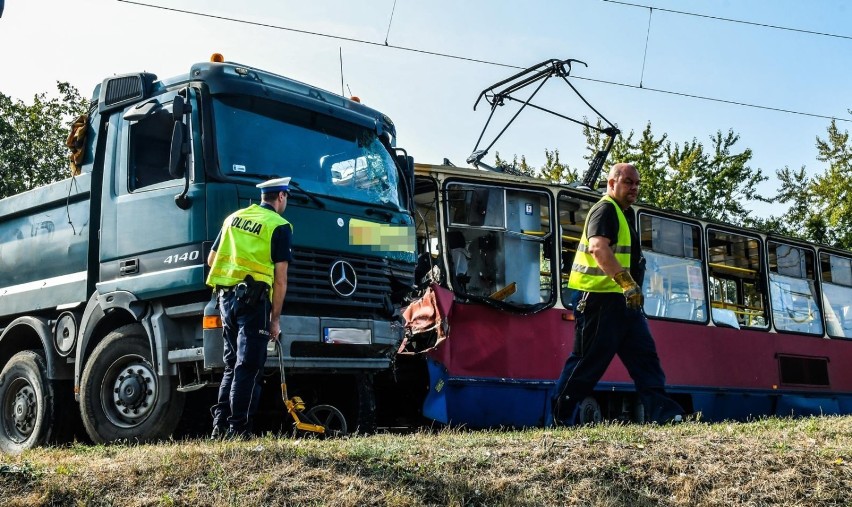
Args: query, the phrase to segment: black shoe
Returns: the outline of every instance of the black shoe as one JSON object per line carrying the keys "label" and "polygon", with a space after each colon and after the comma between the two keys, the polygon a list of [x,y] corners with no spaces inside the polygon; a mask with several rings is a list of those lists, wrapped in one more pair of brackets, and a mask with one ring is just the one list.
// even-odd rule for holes
{"label": "black shoe", "polygon": [[227,431],[227,427],[219,426],[214,426],[209,439],[215,440],[219,440],[225,438]]}
{"label": "black shoe", "polygon": [[571,427],[578,424],[577,403],[568,396],[563,396],[551,399],[552,414],[554,427],[562,426],[567,427]]}
{"label": "black shoe", "polygon": [[551,398],[552,419],[553,419],[552,425],[555,427],[562,426],[573,426],[574,422],[572,417],[576,403],[570,403],[567,397],[563,396]]}
{"label": "black shoe", "polygon": [[241,441],[243,440],[247,440],[252,436],[246,431],[237,431],[232,428],[228,428],[223,439],[228,440],[237,440]]}

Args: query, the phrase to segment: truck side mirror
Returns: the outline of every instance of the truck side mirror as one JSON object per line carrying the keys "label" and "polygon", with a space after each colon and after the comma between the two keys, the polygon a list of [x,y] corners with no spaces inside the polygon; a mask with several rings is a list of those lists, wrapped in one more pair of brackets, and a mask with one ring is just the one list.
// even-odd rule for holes
{"label": "truck side mirror", "polygon": [[191,111],[191,106],[187,105],[182,95],[179,94],[174,97],[172,107],[172,115],[174,120],[174,124],[171,141],[169,165],[169,173],[174,179],[184,177],[185,181],[184,188],[181,194],[175,196],[175,201],[177,206],[182,209],[188,209],[191,205],[191,201],[187,196],[189,188],[189,173],[186,169],[186,159],[185,155],[189,153],[189,148],[188,144],[185,140],[185,132],[186,128],[183,122],[184,115]]}
{"label": "truck side mirror", "polygon": [[175,201],[177,206],[182,209],[188,209],[191,205],[191,201],[187,196],[189,184],[189,174],[186,170],[185,156],[188,151],[186,143],[184,141],[184,135],[185,125],[180,121],[175,121],[173,130],[170,151],[169,168],[169,172],[172,177],[176,179],[183,176],[185,180],[184,191],[175,197]]}
{"label": "truck side mirror", "polygon": [[184,98],[180,95],[176,95],[173,100],[172,114],[175,122],[182,122],[184,114],[189,111],[186,111],[186,104]]}
{"label": "truck side mirror", "polygon": [[184,154],[185,150],[184,135],[185,125],[181,122],[177,120],[174,124],[170,148],[169,173],[173,179],[181,178],[185,172]]}
{"label": "truck side mirror", "polygon": [[405,180],[405,185],[408,192],[408,208],[413,210],[413,198],[415,190],[414,183],[414,161],[413,157],[407,155],[407,152],[403,149],[397,147],[395,155],[399,166],[402,170],[403,176]]}

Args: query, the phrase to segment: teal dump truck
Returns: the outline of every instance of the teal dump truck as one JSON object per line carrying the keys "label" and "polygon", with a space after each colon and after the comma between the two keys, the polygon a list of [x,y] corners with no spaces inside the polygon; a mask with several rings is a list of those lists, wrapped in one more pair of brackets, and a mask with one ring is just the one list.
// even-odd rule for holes
{"label": "teal dump truck", "polygon": [[[208,420],[206,409],[183,412],[191,397],[214,392],[223,368],[221,327],[210,288],[205,287],[207,255],[226,215],[259,199],[256,184],[272,177],[292,176],[294,183],[285,216],[294,226],[294,259],[289,268],[289,286],[281,323],[283,358],[291,387],[309,403],[329,403],[342,409],[350,426],[369,430],[374,423],[373,374],[389,368],[402,335],[398,307],[414,278],[414,236],[412,223],[413,160],[396,147],[396,128],[387,116],[356,101],[256,68],[223,61],[218,57],[192,66],[187,75],[161,80],[149,72],[114,76],[95,87],[88,116],[79,121],[75,134],[79,172],[71,178],[0,200],[0,451],[13,452],[66,438],[80,421],[93,442],[153,440],[171,435],[182,419]],[[277,354],[270,354],[267,368],[278,368]]]}

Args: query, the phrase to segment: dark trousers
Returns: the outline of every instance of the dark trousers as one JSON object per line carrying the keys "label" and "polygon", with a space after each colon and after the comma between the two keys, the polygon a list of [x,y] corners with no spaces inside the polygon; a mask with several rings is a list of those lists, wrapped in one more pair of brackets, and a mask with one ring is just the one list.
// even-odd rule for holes
{"label": "dark trousers", "polygon": [[581,400],[590,395],[617,353],[635,384],[636,390],[645,408],[646,420],[663,423],[670,420],[676,415],[683,414],[683,409],[665,393],[665,376],[645,317],[642,312],[628,309],[621,293],[588,293],[584,312],[575,312],[576,326],[574,349],[565,364],[555,388],[555,397],[561,399],[560,416],[569,418],[566,423],[573,423],[574,409]]}
{"label": "dark trousers", "polygon": [[212,409],[214,426],[223,428],[227,426],[236,433],[251,433],[252,419],[257,410],[260,396],[263,367],[266,361],[269,338],[260,331],[268,331],[270,304],[265,296],[255,305],[249,306],[237,300],[235,292],[231,291],[220,296],[219,304],[223,327],[225,369],[219,391],[217,403]]}

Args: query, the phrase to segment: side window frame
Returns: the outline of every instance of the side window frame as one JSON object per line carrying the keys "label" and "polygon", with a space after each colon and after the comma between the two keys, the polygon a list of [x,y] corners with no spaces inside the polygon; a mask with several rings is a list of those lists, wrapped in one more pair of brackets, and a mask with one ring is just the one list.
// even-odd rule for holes
{"label": "side window frame", "polygon": [[[645,279],[643,283],[643,291],[645,295],[645,312],[648,317],[707,325],[710,311],[707,271],[705,265],[705,252],[701,225],[694,222],[652,211],[641,209],[637,216],[637,229],[646,264]],[[675,234],[679,226],[681,235]],[[676,236],[680,240],[672,241]]]}
{"label": "side window frame", "polygon": [[[734,304],[712,299],[712,293],[708,294],[711,298],[710,303],[711,307],[729,309],[735,312],[739,327],[752,330],[769,331],[771,321],[765,255],[765,240],[758,235],[713,226],[705,228],[705,245],[708,283],[712,284],[716,279],[729,280],[735,284],[738,301]],[[748,258],[748,267],[724,264],[715,261],[713,256],[721,256],[725,262],[730,258],[743,260]],[[727,237],[735,236],[743,240],[736,242],[714,242],[713,238],[716,234]],[[740,244],[744,244],[743,250],[747,252],[748,256],[735,256],[734,249]],[[750,305],[748,299],[758,295],[760,306]],[[751,240],[757,243],[754,248],[746,248]],[[751,256],[757,254],[757,262],[751,263]]]}
{"label": "side window frame", "polygon": [[[829,337],[837,339],[852,339],[852,303],[848,303],[852,300],[852,256],[845,254],[841,254],[820,249],[817,255],[823,313],[826,333]],[[838,274],[844,275],[839,280],[835,280],[834,273],[834,263],[831,262],[837,259]]]}
{"label": "side window frame", "polygon": [[[119,148],[122,162],[116,182],[118,195],[125,195],[181,186],[184,178],[172,178],[168,171],[168,155],[171,139],[173,122],[172,117],[172,101],[178,92],[170,92],[155,98],[159,101],[161,109],[149,116],[141,120],[128,122],[119,116]],[[166,152],[160,151],[153,167],[158,167],[164,178],[156,178],[151,182],[137,186],[135,169],[139,166],[138,159],[134,161],[134,139],[130,136],[139,135],[138,126],[146,122],[163,121],[164,127],[157,133],[163,136],[159,147]],[[192,178],[194,135],[191,127],[186,129],[190,151],[186,156],[186,166]],[[127,108],[124,112],[136,106],[132,105]],[[157,115],[166,115],[158,118]]]}
{"label": "side window frame", "polygon": [[[821,300],[821,290],[819,286],[816,261],[817,257],[814,249],[775,239],[767,239],[766,244],[768,274],[767,272],[768,293],[773,326],[778,332],[791,333],[800,333],[812,336],[824,336],[825,330]],[[793,273],[791,258],[785,266],[783,257],[794,254],[798,273]],[[806,309],[799,308],[802,299],[809,301]],[[800,280],[809,285],[807,294]],[[808,323],[805,327],[798,325]]]}
{"label": "side window frame", "polygon": [[[482,299],[520,308],[531,307],[552,307],[556,302],[555,261],[553,254],[553,238],[555,234],[553,223],[553,197],[546,187],[532,188],[499,181],[485,183],[453,178],[442,182],[443,218],[443,246],[449,270],[448,276],[454,291],[473,299]],[[515,291],[509,290],[509,265],[505,258],[505,240],[519,240],[521,246],[530,241],[539,245],[538,272],[538,293],[540,298],[546,284],[549,288],[549,297],[546,301],[526,302],[522,303],[513,301],[525,297],[532,300],[530,287],[515,286]],[[512,229],[516,224],[510,224],[510,211],[506,206],[516,196],[524,193],[536,196],[539,205],[532,204],[533,209],[518,211],[526,215],[538,216],[538,230],[528,230],[519,222],[517,231]],[[452,196],[455,187],[464,187],[460,190],[483,190],[478,197],[481,201],[483,195],[487,195],[487,202],[479,202],[479,208],[454,207]],[[547,202],[547,231],[541,231],[542,198]],[[472,271],[459,278],[458,262],[470,265]],[[470,290],[477,283],[483,283],[479,295]],[[541,262],[549,256],[549,270],[543,271]],[[459,210],[466,213],[467,220],[459,220],[453,213],[459,214]],[[484,213],[481,224],[478,220],[469,220],[480,212]],[[495,265],[497,278],[490,280]],[[466,197],[465,206],[475,206],[475,202],[468,202]],[[501,202],[491,202],[496,196]],[[490,292],[492,286],[497,290]]]}

